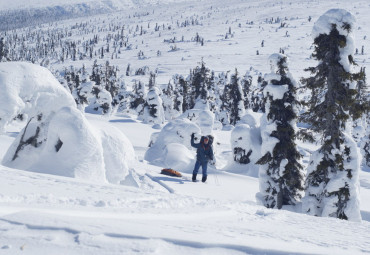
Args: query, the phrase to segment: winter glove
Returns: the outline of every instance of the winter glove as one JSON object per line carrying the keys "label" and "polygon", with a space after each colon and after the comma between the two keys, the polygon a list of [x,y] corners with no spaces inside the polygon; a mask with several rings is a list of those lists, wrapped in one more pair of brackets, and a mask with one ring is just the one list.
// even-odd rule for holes
{"label": "winter glove", "polygon": [[215,166],[216,162],[216,160],[213,156],[212,160],[211,158],[209,162],[211,164],[209,165]]}
{"label": "winter glove", "polygon": [[191,135],[191,139],[194,139],[195,133],[192,133]]}

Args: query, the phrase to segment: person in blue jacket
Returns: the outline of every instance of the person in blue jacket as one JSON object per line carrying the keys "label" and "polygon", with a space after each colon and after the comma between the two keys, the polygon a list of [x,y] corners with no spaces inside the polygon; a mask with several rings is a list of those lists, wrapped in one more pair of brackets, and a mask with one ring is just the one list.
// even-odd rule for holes
{"label": "person in blue jacket", "polygon": [[209,138],[207,137],[202,137],[200,143],[196,144],[195,142],[194,144],[194,132],[191,136],[191,146],[197,149],[197,156],[195,166],[193,171],[192,180],[194,183],[196,180],[196,176],[201,165],[202,167],[202,182],[205,182],[207,179],[207,165],[209,160],[213,160],[214,154],[213,156],[213,151],[212,146],[209,142]]}

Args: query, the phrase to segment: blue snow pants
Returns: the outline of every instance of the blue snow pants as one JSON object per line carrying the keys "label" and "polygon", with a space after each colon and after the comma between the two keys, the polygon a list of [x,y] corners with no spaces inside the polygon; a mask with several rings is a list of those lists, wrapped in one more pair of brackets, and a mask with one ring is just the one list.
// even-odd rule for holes
{"label": "blue snow pants", "polygon": [[194,171],[193,169],[193,174],[197,175],[195,174],[197,174],[200,167],[201,165],[202,167],[202,174],[203,176],[207,176],[207,167],[208,163],[207,161],[201,162],[197,160],[195,164]]}

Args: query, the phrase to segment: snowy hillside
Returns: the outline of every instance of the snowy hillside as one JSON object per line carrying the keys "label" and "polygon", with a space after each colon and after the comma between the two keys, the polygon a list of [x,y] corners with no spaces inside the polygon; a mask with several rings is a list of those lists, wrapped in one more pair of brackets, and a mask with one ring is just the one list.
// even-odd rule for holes
{"label": "snowy hillside", "polygon": [[[328,9],[341,7],[352,13],[346,17],[351,26],[350,43],[344,49],[346,70],[368,74],[370,69],[370,31],[368,27],[370,6],[367,0],[290,1],[250,0],[208,0],[196,1],[174,0],[67,0],[0,1],[0,254],[146,254],[216,254],[351,254],[370,254],[370,165],[366,165],[366,141],[369,151],[369,116],[348,125],[353,137],[348,137],[352,150],[345,164],[358,168],[333,180],[334,189],[354,174],[356,181],[350,184],[356,204],[346,211],[358,213],[348,221],[335,218],[330,212],[320,217],[308,216],[300,199],[306,194],[304,190],[297,191],[295,204],[283,205],[281,210],[265,208],[260,187],[267,187],[268,164],[262,167],[256,163],[280,141],[270,135],[277,130],[280,121],[272,122],[268,116],[273,100],[281,100],[291,87],[299,88],[303,80],[311,75],[305,68],[316,66],[318,61],[312,55],[315,49],[313,38],[329,27],[326,20],[335,19],[342,35],[349,34],[341,18],[348,12],[335,10],[317,22]],[[212,135],[214,158],[208,165],[208,180],[203,184],[201,170],[195,183],[191,180],[197,152],[190,143],[192,133],[197,143],[203,135]],[[315,132],[316,142],[296,139],[296,153],[302,154],[300,176],[306,179],[310,162],[317,163],[321,156],[311,159],[324,140]],[[294,131],[307,130],[308,124],[294,120],[289,123]],[[181,173],[181,178],[161,174],[162,168],[172,168]],[[288,60],[282,66],[289,69],[288,76],[277,74],[280,59]],[[308,101],[308,90],[297,90],[295,97]],[[290,115],[301,114],[308,108],[295,105]],[[204,72],[209,79],[193,90],[188,88],[203,78]],[[351,66],[349,56],[353,49],[357,66]],[[363,91],[370,95],[365,79]],[[281,103],[286,107],[293,105],[292,101]],[[278,169],[283,169],[287,164],[283,160]],[[230,94],[241,99],[236,102]]]}
{"label": "snowy hillside", "polygon": [[140,8],[148,6],[154,6],[160,4],[178,3],[186,0],[183,0],[120,0],[53,0],[53,1],[37,0],[29,1],[19,0],[13,1],[0,1],[0,30],[5,30],[22,27],[22,26],[50,22],[76,17],[88,16],[90,15],[108,13],[129,9],[136,9],[140,12]]}
{"label": "snowy hillside", "polygon": [[65,6],[78,6],[78,5],[91,8],[95,6],[95,8],[103,8],[104,6],[112,8],[112,10],[122,10],[123,8],[142,7],[140,6],[151,5],[164,4],[180,2],[187,1],[185,0],[131,0],[52,0],[54,1],[38,0],[29,1],[21,0],[13,0],[15,1],[8,2],[2,1],[0,4],[0,10],[23,9],[35,9],[48,8],[56,6],[62,7]]}

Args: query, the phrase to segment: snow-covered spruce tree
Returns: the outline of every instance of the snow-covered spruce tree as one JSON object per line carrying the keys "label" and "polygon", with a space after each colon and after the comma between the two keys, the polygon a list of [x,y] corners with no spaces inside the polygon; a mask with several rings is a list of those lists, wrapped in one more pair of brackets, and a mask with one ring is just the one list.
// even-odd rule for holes
{"label": "snow-covered spruce tree", "polygon": [[150,72],[149,82],[148,86],[149,90],[153,88],[156,84],[156,74],[152,72]]}
{"label": "snow-covered spruce tree", "polygon": [[5,38],[0,38],[0,62],[4,62],[8,61],[8,51],[5,44],[4,39]]}
{"label": "snow-covered spruce tree", "polygon": [[145,123],[162,124],[164,123],[165,119],[163,106],[162,104],[161,93],[160,89],[155,86],[154,86],[148,91],[147,96],[146,103],[144,111],[144,117],[143,115],[144,121]]}
{"label": "snow-covered spruce tree", "polygon": [[[117,96],[119,88],[120,83],[118,77],[117,78],[118,71],[119,71],[117,67],[113,66],[110,65],[109,61],[106,61],[106,63],[104,69],[103,81],[105,90],[108,91],[113,99]],[[112,101],[112,105],[113,107],[117,105],[118,103],[117,101],[113,100]]]}
{"label": "snow-covered spruce tree", "polygon": [[83,66],[79,73],[80,84],[78,88],[77,89],[78,101],[77,105],[79,109],[84,113],[86,105],[88,105],[90,100],[93,96],[92,91],[94,83],[90,80],[89,74],[88,74],[84,65]]}
{"label": "snow-covered spruce tree", "polygon": [[[370,170],[370,112],[367,114],[366,123],[367,128],[366,128],[364,137],[362,141],[361,146],[363,153],[364,163]],[[368,104],[370,104],[369,101]]]}
{"label": "snow-covered spruce tree", "polygon": [[91,112],[101,114],[110,114],[112,111],[112,103],[113,99],[110,93],[110,92],[105,89],[106,81],[104,73],[101,65],[97,65],[97,61],[95,59],[92,70],[92,75],[90,76],[90,80],[94,83],[92,87],[92,92],[93,96],[91,99],[87,108],[88,112]]}
{"label": "snow-covered spruce tree", "polygon": [[221,102],[220,95],[221,97],[220,82],[221,81],[220,76],[223,74],[219,74],[217,77],[214,72],[212,70],[208,85],[207,89],[208,91],[208,99],[210,110],[211,111],[216,114],[220,112]]}
{"label": "snow-covered spruce tree", "polygon": [[185,79],[182,75],[175,75],[173,78],[175,86],[175,91],[179,91],[179,92],[182,96],[181,111],[184,112],[190,109],[191,109],[191,105],[194,104],[192,97],[192,90],[190,86],[189,85],[189,81]]}
{"label": "snow-covered spruce tree", "polygon": [[[354,121],[353,137],[355,141],[359,144],[361,148],[361,152],[363,156],[364,164],[368,167],[370,167],[370,89],[367,85],[366,78],[365,68],[361,68],[360,73],[360,80],[358,80],[356,87],[357,92],[356,99],[357,106],[361,111],[357,112],[364,112],[361,118]],[[357,108],[354,109],[357,111]]]}
{"label": "snow-covered spruce tree", "polygon": [[116,100],[117,103],[118,101],[118,107],[117,111],[120,112],[122,112],[129,109],[130,107],[130,93],[127,89],[127,87],[125,81],[122,79],[121,78],[118,93],[114,100]]}
{"label": "snow-covered spruce tree", "polygon": [[253,89],[251,93],[250,108],[255,112],[259,112],[264,113],[265,111],[265,99],[262,91],[267,84],[267,83],[262,76],[261,72],[258,76],[257,81],[257,87]]}
{"label": "snow-covered spruce tree", "polygon": [[219,73],[218,87],[223,89],[222,93],[220,95],[219,107],[220,111],[216,114],[217,120],[221,122],[224,125],[229,125],[230,123],[230,113],[229,115],[230,109],[230,101],[231,103],[230,96],[231,87],[228,83],[228,73],[221,73],[220,75]]}
{"label": "snow-covered spruce tree", "polygon": [[263,204],[268,208],[276,208],[281,209],[283,205],[295,205],[300,199],[304,184],[302,172],[303,168],[300,161],[301,156],[296,147],[295,140],[295,121],[297,117],[297,103],[295,91],[297,84],[288,70],[287,57],[281,54],[272,54],[269,59],[271,70],[270,74],[264,75],[267,83],[263,91],[266,102],[266,111],[263,116],[261,122],[261,134],[262,138],[261,153],[262,157],[258,160],[257,164],[261,164],[259,172],[260,191],[259,196]]}
{"label": "snow-covered spruce tree", "polygon": [[170,79],[166,89],[163,89],[162,97],[164,113],[165,115],[165,119],[170,120],[174,119],[180,115],[180,107],[182,103],[182,96],[179,95],[178,91],[175,91]]}
{"label": "snow-covered spruce tree", "polygon": [[[205,62],[202,60],[200,68],[198,65],[192,72],[191,79],[190,79],[193,92],[193,98],[196,100],[207,100],[208,98],[208,89],[210,81],[210,70],[205,66]],[[195,103],[194,105],[190,105],[190,109],[194,108]]]}
{"label": "snow-covered spruce tree", "polygon": [[236,124],[244,114],[245,113],[244,100],[243,91],[240,82],[239,74],[237,70],[235,70],[235,73],[231,76],[230,87],[230,98],[231,102],[230,107],[230,124],[232,125],[236,125]]}
{"label": "snow-covered spruce tree", "polygon": [[181,115],[182,111],[183,97],[183,96],[178,89],[179,88],[175,88],[174,91],[174,111],[177,113],[174,115]]}
{"label": "snow-covered spruce tree", "polygon": [[130,108],[136,111],[139,117],[140,116],[144,114],[144,109],[146,102],[145,97],[146,99],[146,89],[144,84],[140,81],[135,81],[131,95],[132,96],[130,104]]}
{"label": "snow-covered spruce tree", "polygon": [[242,84],[243,93],[244,101],[244,105],[246,109],[248,109],[250,108],[251,100],[251,94],[252,80],[252,76],[250,73],[250,71],[247,71],[241,82]]}
{"label": "snow-covered spruce tree", "polygon": [[361,116],[361,108],[357,104],[355,99],[356,93],[356,81],[361,78],[360,74],[352,73],[354,46],[354,40],[352,31],[354,27],[355,19],[351,13],[341,9],[331,9],[321,16],[315,24],[313,30],[313,34],[315,49],[312,57],[320,62],[318,66],[308,68],[312,76],[301,81],[311,90],[312,99],[308,105],[309,109],[303,116],[303,120],[311,125],[312,130],[322,134],[322,145],[312,156],[307,171],[307,176],[305,190],[305,195],[302,206],[302,210],[311,215],[337,218],[356,221],[361,220],[359,201],[359,186],[360,156],[356,144],[352,138],[350,133],[352,126],[352,118]]}

